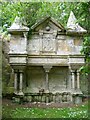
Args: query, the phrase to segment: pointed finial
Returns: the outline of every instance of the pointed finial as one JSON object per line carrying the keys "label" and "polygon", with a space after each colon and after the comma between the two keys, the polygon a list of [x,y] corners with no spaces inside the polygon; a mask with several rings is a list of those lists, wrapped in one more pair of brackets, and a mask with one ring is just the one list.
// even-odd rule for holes
{"label": "pointed finial", "polygon": [[75,26],[76,22],[76,18],[73,12],[71,10],[70,15],[67,23],[67,27],[70,28]]}
{"label": "pointed finial", "polygon": [[85,29],[80,26],[77,22],[77,20],[73,12],[71,10],[70,15],[67,23],[67,27],[68,31],[73,32],[73,31],[76,32],[87,32]]}
{"label": "pointed finial", "polygon": [[11,29],[20,29],[21,25],[22,26],[20,18],[17,16],[16,17],[13,23],[10,28]]}
{"label": "pointed finial", "polygon": [[29,31],[29,28],[25,26],[22,25],[21,18],[17,16],[16,17],[13,23],[10,28],[8,28],[9,33],[10,32],[19,31]]}

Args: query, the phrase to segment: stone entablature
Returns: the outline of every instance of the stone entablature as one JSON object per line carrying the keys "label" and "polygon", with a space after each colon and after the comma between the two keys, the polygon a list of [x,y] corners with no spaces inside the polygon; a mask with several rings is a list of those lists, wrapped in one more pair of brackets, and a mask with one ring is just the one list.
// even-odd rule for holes
{"label": "stone entablature", "polygon": [[[59,93],[57,96],[62,96],[63,99],[63,93],[71,93],[69,94],[65,94],[67,98],[71,96],[70,100],[71,100],[72,103],[73,95],[81,95],[82,93],[80,89],[80,81],[79,77],[80,72],[79,70],[82,65],[84,65],[84,57],[85,56],[81,55],[80,51],[82,47],[83,40],[83,36],[86,32],[86,30],[85,30],[77,24],[75,23],[76,19],[73,13],[71,12],[67,25],[68,28],[66,29],[60,24],[58,24],[55,20],[50,17],[47,17],[43,19],[31,27],[31,32],[32,30],[30,37],[28,37],[29,35],[28,34],[29,28],[28,28],[24,26],[19,22],[19,18],[16,17],[15,21],[12,25],[8,30],[11,34],[9,57],[9,61],[11,65],[15,72],[15,83],[14,81],[15,94],[22,95],[26,94],[30,94],[32,98],[34,95],[33,96],[32,94],[37,94],[43,92],[43,93],[47,98],[47,94],[52,93],[52,97],[55,97],[56,94]],[[58,70],[63,67],[65,73],[64,78],[61,73],[61,71],[59,76],[58,72],[53,72],[53,74],[51,74],[53,70],[54,71],[55,67],[59,68]],[[40,72],[39,74],[37,68],[32,74],[32,70],[30,70],[29,69],[35,67],[40,67]],[[31,72],[31,79],[28,77],[23,82],[25,75],[23,74],[27,74],[28,76]],[[25,86],[22,84],[28,81],[27,86]],[[54,85],[53,87],[55,81],[59,84]],[[37,82],[38,79],[38,84],[36,85],[35,81]],[[36,78],[34,74],[36,74],[38,78]],[[59,80],[61,80],[61,83],[58,83]],[[56,78],[54,82],[53,78]],[[69,74],[67,76],[66,72],[67,73]],[[30,73],[29,74],[28,69],[30,72]],[[55,73],[53,77],[52,75]],[[54,76],[58,75],[57,76],[57,77]],[[51,78],[48,77],[52,76],[51,77]],[[32,81],[32,82],[29,81],[33,80]],[[55,89],[52,88],[55,87]],[[56,99],[57,98],[53,99],[56,100]]]}

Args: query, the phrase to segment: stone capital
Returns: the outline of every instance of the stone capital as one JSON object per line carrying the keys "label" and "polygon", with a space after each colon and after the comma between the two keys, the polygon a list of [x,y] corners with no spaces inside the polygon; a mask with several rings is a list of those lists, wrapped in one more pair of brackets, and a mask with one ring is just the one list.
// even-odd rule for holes
{"label": "stone capital", "polygon": [[45,72],[49,72],[52,67],[51,65],[44,65],[43,67],[45,71]]}
{"label": "stone capital", "polygon": [[78,68],[77,73],[80,73],[80,70]]}
{"label": "stone capital", "polygon": [[75,70],[70,70],[72,74],[73,72],[74,74]]}

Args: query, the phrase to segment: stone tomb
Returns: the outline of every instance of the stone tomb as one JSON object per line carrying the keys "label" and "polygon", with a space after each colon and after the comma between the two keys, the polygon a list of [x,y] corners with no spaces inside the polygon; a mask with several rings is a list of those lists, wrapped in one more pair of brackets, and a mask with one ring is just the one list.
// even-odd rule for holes
{"label": "stone tomb", "polygon": [[[9,54],[9,62],[12,67],[13,68],[15,77],[14,78],[14,92],[16,96],[23,96],[23,98],[30,102],[44,102],[49,103],[47,102],[68,103],[80,103],[82,100],[81,95],[82,97],[82,92],[80,88],[80,72],[79,70],[82,65],[84,65],[84,57],[85,56],[81,55],[80,51],[82,47],[83,39],[83,34],[86,34],[87,31],[80,26],[80,25],[76,23],[76,19],[73,13],[74,12],[71,12],[67,24],[67,29],[66,29],[60,24],[57,21],[50,17],[46,17],[42,19],[37,23],[30,28],[27,27],[22,25],[19,18],[17,16],[14,22],[8,30],[11,35],[9,47],[10,50],[8,54]],[[31,31],[31,35],[28,34],[29,30]]]}

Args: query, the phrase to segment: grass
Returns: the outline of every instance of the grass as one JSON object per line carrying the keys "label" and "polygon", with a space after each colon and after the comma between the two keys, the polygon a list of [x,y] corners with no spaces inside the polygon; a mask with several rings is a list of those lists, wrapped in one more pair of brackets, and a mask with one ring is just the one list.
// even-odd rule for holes
{"label": "grass", "polygon": [[2,113],[3,113],[2,117],[5,118],[87,118],[88,116],[88,104],[86,103],[84,104],[83,104],[80,106],[71,107],[70,109],[70,107],[64,108],[33,108],[19,107],[13,108],[10,106],[8,106],[8,104],[3,106],[3,108]]}

